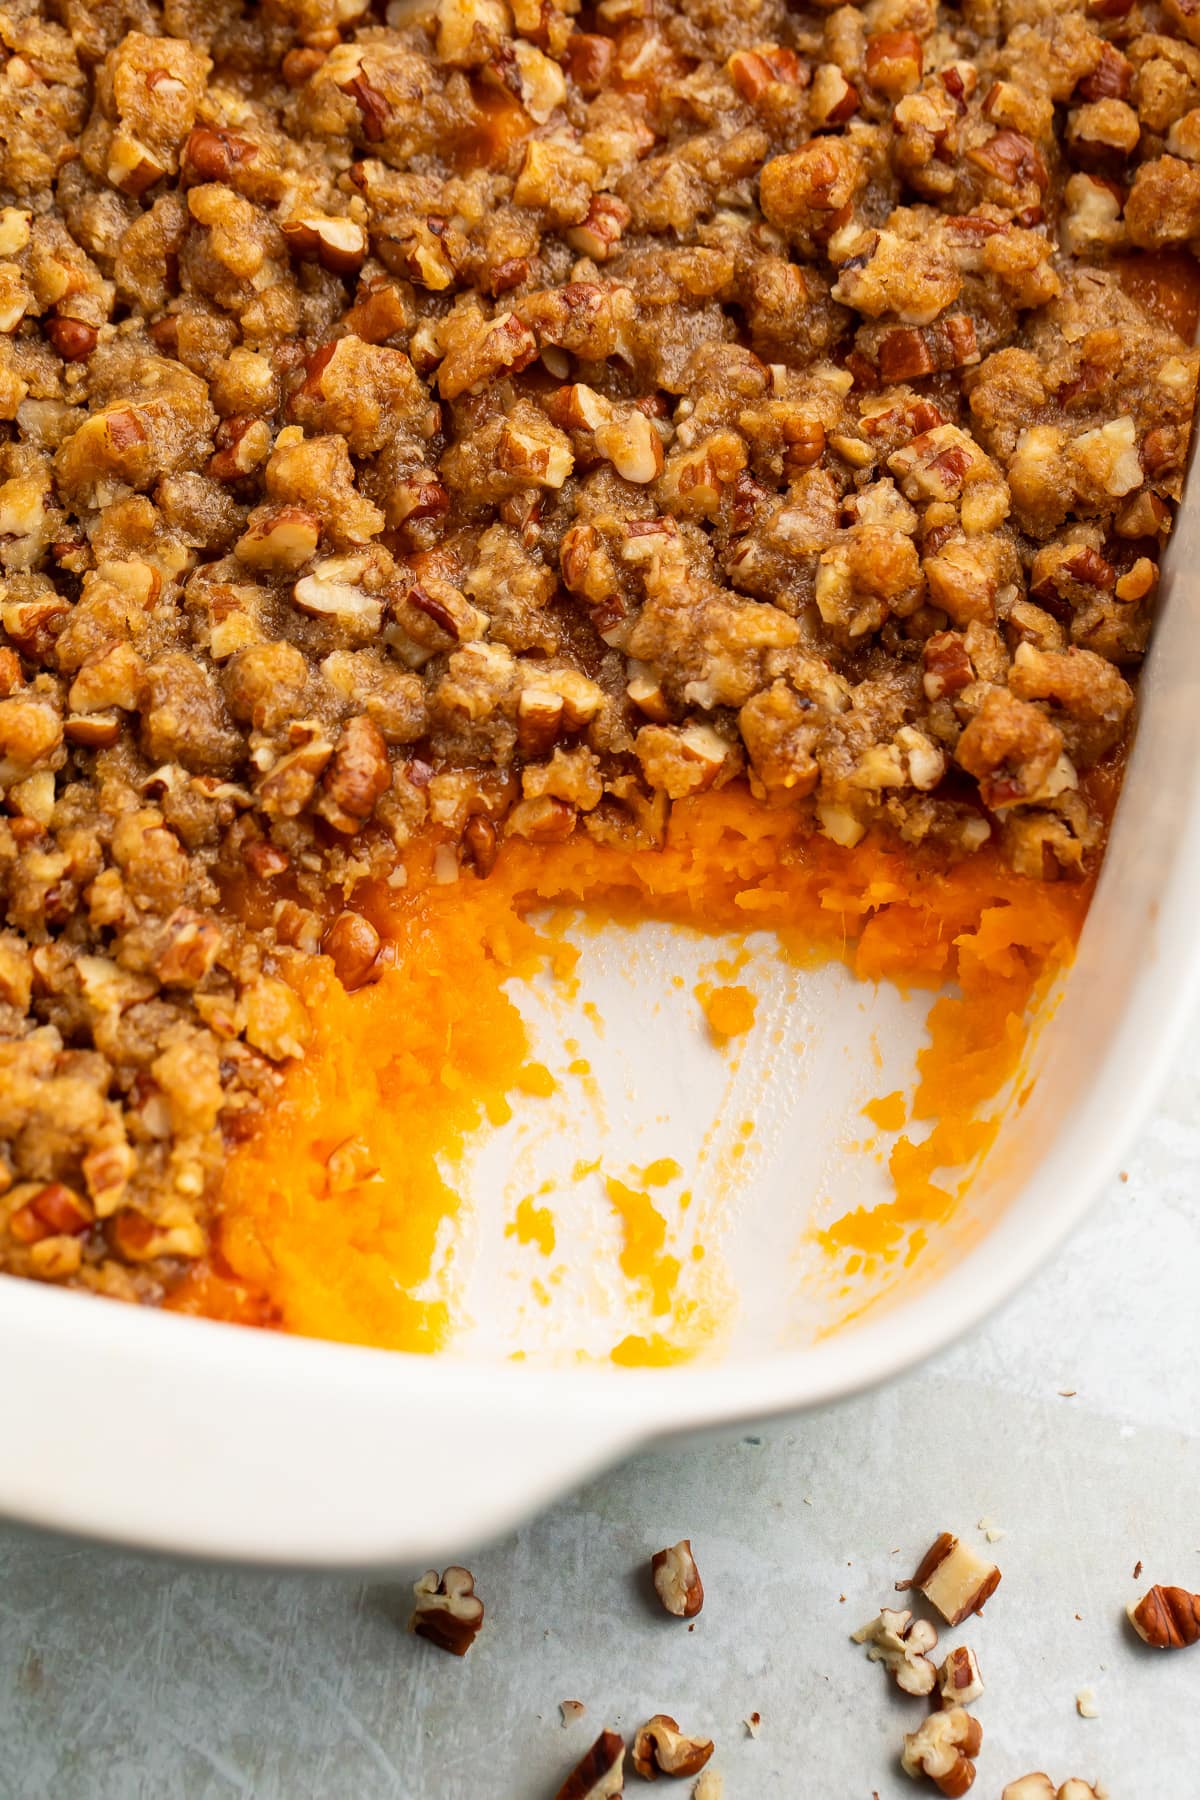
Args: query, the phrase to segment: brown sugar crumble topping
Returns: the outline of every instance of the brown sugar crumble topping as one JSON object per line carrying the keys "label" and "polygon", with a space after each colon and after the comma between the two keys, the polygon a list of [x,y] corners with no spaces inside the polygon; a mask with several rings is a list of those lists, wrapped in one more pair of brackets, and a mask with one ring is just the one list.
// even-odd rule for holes
{"label": "brown sugar crumble topping", "polygon": [[814,829],[850,847],[874,826],[954,860],[992,839],[1021,874],[1080,874],[1103,829],[1088,774],[1122,739],[1188,445],[1197,372],[1186,247],[1200,238],[1200,24],[1185,0],[886,0],[792,9],[779,0],[375,0],[14,0],[0,11],[0,897],[0,1267],[134,1299],[160,1298],[174,1270],[201,1255],[220,1162],[308,1040],[311,1022],[282,969],[324,943],[347,987],[370,979],[381,948],[373,927],[349,911],[329,922],[328,896],[394,870],[398,848],[433,823],[454,862],[486,879],[503,838],[659,841],[670,803],[742,776],[757,794],[805,807]]}

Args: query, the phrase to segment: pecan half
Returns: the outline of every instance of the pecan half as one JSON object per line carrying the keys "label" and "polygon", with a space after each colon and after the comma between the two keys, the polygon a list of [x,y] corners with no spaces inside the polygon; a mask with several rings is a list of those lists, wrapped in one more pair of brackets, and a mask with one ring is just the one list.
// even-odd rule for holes
{"label": "pecan half", "polygon": [[1200,1635],[1200,1595],[1178,1587],[1155,1586],[1128,1608],[1128,1617],[1139,1637],[1149,1646],[1160,1649],[1175,1649],[1192,1645]]}

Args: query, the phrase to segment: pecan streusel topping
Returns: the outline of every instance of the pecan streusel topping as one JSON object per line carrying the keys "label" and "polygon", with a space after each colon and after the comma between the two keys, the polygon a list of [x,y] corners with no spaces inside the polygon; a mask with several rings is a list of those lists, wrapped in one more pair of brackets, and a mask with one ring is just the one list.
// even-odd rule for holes
{"label": "pecan streusel topping", "polygon": [[1018,874],[1078,876],[1102,837],[1086,774],[1122,740],[1186,457],[1197,374],[1183,249],[1200,239],[1200,29],[1191,4],[1134,0],[889,0],[796,10],[776,0],[393,0],[18,2],[0,9],[0,791],[0,1266],[134,1298],[157,1298],[180,1265],[200,1256],[224,1145],[244,1132],[311,1030],[285,962],[326,945],[347,984],[366,978],[379,947],[373,926],[337,905],[428,828],[480,879],[505,839],[657,842],[671,803],[740,777],[846,847],[875,827],[951,862],[997,842]]}

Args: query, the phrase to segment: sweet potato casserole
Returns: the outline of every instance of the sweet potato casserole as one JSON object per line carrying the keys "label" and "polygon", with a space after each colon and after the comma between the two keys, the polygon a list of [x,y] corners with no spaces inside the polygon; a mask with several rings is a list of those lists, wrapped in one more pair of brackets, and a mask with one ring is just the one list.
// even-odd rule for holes
{"label": "sweet potato casserole", "polygon": [[[1050,959],[1066,954],[1102,845],[1187,450],[1198,369],[1191,243],[1200,240],[1200,13],[1195,0],[884,0],[800,9],[766,0],[346,0],[17,0],[0,11],[0,622],[0,1267],[121,1297],[384,1342],[436,1342],[440,1321],[413,1295],[449,1197],[438,1157],[536,1075],[502,981],[545,953],[525,914],[539,896],[845,939],[864,973],[958,979],[934,1030],[949,1068],[1006,1043]],[[897,1172],[901,1221],[947,1155],[908,1143]],[[928,1066],[925,1117],[947,1122],[946,1069]]]}

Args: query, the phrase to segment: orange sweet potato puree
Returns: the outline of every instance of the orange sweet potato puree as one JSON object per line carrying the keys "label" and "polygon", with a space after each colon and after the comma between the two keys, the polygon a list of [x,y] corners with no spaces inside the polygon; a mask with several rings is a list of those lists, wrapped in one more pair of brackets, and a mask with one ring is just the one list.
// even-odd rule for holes
{"label": "orange sweet potato puree", "polygon": [[[324,957],[298,965],[294,978],[316,1022],[311,1053],[287,1071],[279,1099],[252,1138],[232,1149],[220,1197],[219,1266],[194,1271],[168,1303],[180,1309],[274,1323],[292,1332],[409,1350],[435,1350],[447,1340],[446,1303],[419,1290],[433,1267],[440,1234],[460,1204],[451,1176],[480,1127],[505,1120],[513,1092],[548,1092],[554,1077],[530,1059],[525,1027],[507,985],[546,966],[568,975],[575,952],[530,920],[540,908],[566,906],[625,921],[652,916],[712,930],[773,929],[785,954],[808,964],[840,957],[862,978],[935,988],[957,983],[934,1002],[909,1117],[932,1132],[898,1139],[889,1158],[893,1198],[828,1224],[821,1240],[834,1262],[899,1254],[952,1209],[956,1192],[935,1177],[978,1156],[995,1132],[986,1105],[1015,1073],[1028,1034],[1030,1002],[1069,956],[1086,910],[1086,887],[1017,878],[987,849],[952,869],[868,839],[850,850],[806,833],[794,808],[764,805],[736,786],[675,805],[665,846],[657,851],[600,846],[582,834],[553,847],[508,840],[490,877],[436,884],[432,841],[406,852],[407,886],[358,892],[354,900],[395,945],[395,962],[375,985],[347,994]],[[643,1285],[660,1314],[678,1269],[649,1198],[610,1177],[605,1191],[623,1225],[622,1272]],[[753,995],[729,986],[704,996],[709,1026],[718,1041],[753,1026]],[[619,1361],[671,1361],[677,1353],[667,1333],[617,1346]],[[877,1121],[897,1129],[905,1116],[891,1107]]]}

